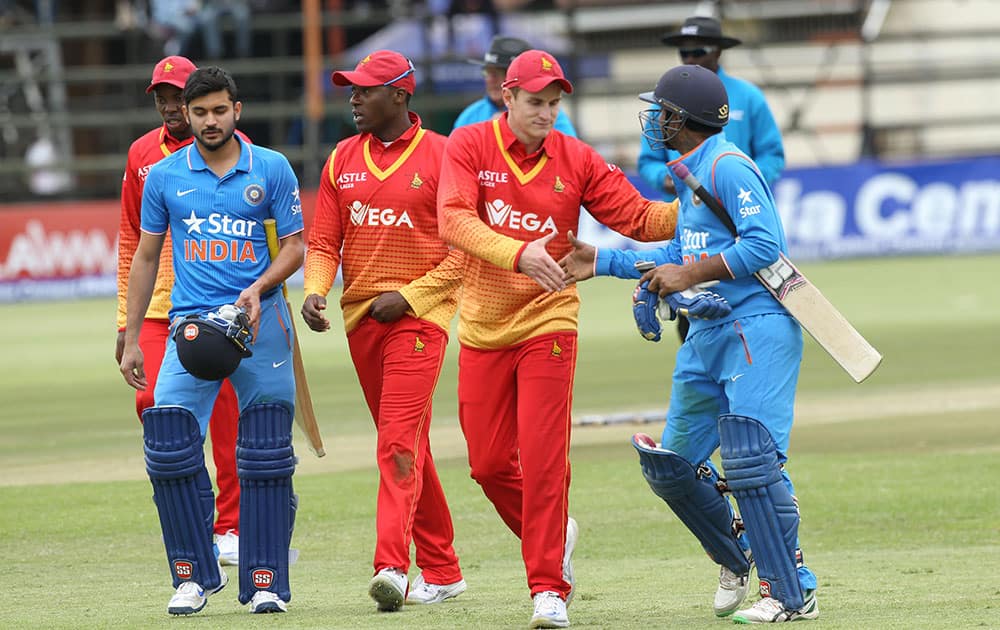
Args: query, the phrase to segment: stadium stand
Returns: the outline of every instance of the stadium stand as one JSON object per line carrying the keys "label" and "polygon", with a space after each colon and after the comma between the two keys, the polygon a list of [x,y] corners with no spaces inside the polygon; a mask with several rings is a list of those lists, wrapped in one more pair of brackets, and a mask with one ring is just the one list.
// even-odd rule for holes
{"label": "stadium stand", "polygon": [[[1000,5],[992,0],[877,0],[665,2],[570,0],[515,2],[495,3],[509,24],[532,23],[551,41],[561,42],[557,52],[579,89],[565,102],[583,137],[620,165],[633,166],[637,149],[636,96],[677,60],[658,42],[661,34],[695,12],[714,11],[745,45],[727,52],[723,64],[733,73],[763,87],[783,133],[789,166],[848,163],[864,156],[898,159],[996,154],[994,139],[1000,136],[1000,116],[990,107],[1000,96]],[[36,199],[40,190],[31,175],[51,173],[49,198],[111,198],[118,194],[118,181],[129,141],[156,123],[143,93],[151,65],[163,55],[162,43],[145,29],[144,2],[106,0],[86,3],[52,3],[56,13],[51,23],[25,8],[35,3],[17,3],[0,18],[0,191],[7,202]],[[255,0],[252,24],[253,56],[223,62],[238,79],[245,95],[244,128],[255,140],[287,154],[307,186],[315,185],[315,169],[336,139],[354,132],[345,95],[327,95],[321,129],[305,133],[300,2]],[[422,41],[417,65],[430,81],[418,91],[421,112],[430,127],[445,132],[462,106],[477,96],[479,86],[471,81],[466,91],[449,84],[453,70],[482,50],[436,48],[441,18],[424,2],[323,0],[324,71],[355,64],[354,51],[377,41],[389,47]],[[233,22],[225,18],[219,25],[227,43],[233,41]],[[451,38],[468,26],[460,20],[447,26]],[[190,56],[198,61],[200,38],[195,38]],[[393,42],[393,31],[408,39]]]}

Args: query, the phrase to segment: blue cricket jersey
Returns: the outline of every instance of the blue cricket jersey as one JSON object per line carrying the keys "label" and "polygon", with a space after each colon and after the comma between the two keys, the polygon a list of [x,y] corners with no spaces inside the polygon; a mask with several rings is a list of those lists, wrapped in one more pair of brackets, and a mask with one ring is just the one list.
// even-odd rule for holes
{"label": "blue cricket jersey", "polygon": [[[488,97],[484,97],[467,106],[454,121],[453,130],[463,126],[493,119],[507,110],[505,107],[497,107]],[[576,131],[572,123],[561,107],[553,128],[568,136],[577,137]]]}
{"label": "blue cricket jersey", "polygon": [[633,268],[637,260],[651,260],[658,264],[689,264],[721,253],[735,279],[722,281],[710,289],[726,298],[734,310],[729,317],[716,320],[691,319],[691,333],[745,317],[770,313],[788,314],[786,310],[759,282],[752,274],[777,260],[780,252],[788,252],[781,222],[771,192],[759,171],[751,160],[720,133],[708,138],[700,145],[671,164],[682,161],[709,192],[719,200],[736,226],[739,238],[734,238],[722,221],[683,183],[679,186],[680,207],[675,238],[661,248],[641,251],[598,248],[596,275],[610,275],[623,278],[638,278],[642,275]]}
{"label": "blue cricket jersey", "polygon": [[241,151],[237,164],[221,178],[208,167],[194,143],[157,162],[149,171],[143,193],[140,229],[151,234],[163,234],[170,229],[175,281],[172,293],[170,317],[212,309],[237,300],[240,292],[259,278],[271,264],[263,222],[267,218],[275,218],[279,240],[304,230],[297,178],[285,156],[275,151],[245,142],[235,136]]}

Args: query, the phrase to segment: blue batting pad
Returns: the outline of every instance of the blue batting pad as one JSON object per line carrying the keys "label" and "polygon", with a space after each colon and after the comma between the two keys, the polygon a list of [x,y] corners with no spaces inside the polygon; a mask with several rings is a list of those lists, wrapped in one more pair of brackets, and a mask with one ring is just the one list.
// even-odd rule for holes
{"label": "blue batting pad", "polygon": [[713,479],[699,476],[694,466],[675,452],[666,449],[649,447],[639,442],[633,437],[632,444],[638,452],[643,475],[655,494],[665,501],[671,509],[701,543],[704,549],[715,562],[725,566],[738,575],[746,574],[749,570],[749,563],[738,543],[734,528],[734,516],[730,504],[716,487]]}
{"label": "blue batting pad", "polygon": [[288,573],[290,541],[297,501],[292,490],[292,478],[296,462],[291,442],[292,415],[290,410],[282,404],[267,403],[252,405],[244,410],[240,416],[236,453],[241,492],[239,554],[240,602],[247,604],[258,590],[272,591],[287,603],[291,598]]}
{"label": "blue batting pad", "polygon": [[158,512],[167,556],[173,577],[174,588],[184,581],[195,581],[207,591],[215,590],[222,582],[212,540],[214,501],[212,485],[204,463],[202,438],[198,422],[191,412],[181,407],[151,407],[143,412],[144,449],[147,472],[153,488],[153,496]]}
{"label": "blue batting pad", "polygon": [[752,548],[761,584],[761,596],[769,596],[782,602],[787,610],[798,610],[804,605],[803,592],[798,580],[796,551],[799,514],[793,498],[783,479],[776,448],[769,432],[760,422],[752,418],[734,415],[722,415],[719,419],[722,463],[730,489],[737,501]]}

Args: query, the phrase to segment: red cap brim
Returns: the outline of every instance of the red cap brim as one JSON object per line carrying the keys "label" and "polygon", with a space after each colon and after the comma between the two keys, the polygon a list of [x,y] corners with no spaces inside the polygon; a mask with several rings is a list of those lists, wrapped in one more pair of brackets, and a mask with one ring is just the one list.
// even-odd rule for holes
{"label": "red cap brim", "polygon": [[573,86],[566,78],[554,78],[550,76],[539,76],[528,80],[511,85],[504,85],[501,87],[519,87],[529,92],[536,93],[541,91],[554,82],[558,83],[563,92],[570,94],[573,92]]}
{"label": "red cap brim", "polygon": [[340,86],[350,86],[371,87],[380,86],[384,83],[363,72],[355,71],[337,71],[332,74],[331,79],[334,84]]}
{"label": "red cap brim", "polygon": [[148,94],[153,92],[158,85],[165,84],[171,85],[183,90],[187,82],[180,82],[172,80],[162,80],[151,84],[146,88],[145,92]]}

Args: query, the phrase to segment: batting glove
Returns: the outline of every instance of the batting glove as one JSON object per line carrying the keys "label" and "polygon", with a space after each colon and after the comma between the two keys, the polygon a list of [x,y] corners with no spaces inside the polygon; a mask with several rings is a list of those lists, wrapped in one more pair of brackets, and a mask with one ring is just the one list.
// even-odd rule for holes
{"label": "batting glove", "polygon": [[661,326],[657,314],[657,308],[659,304],[659,298],[657,294],[647,289],[648,281],[637,286],[633,293],[633,315],[640,334],[645,340],[656,342],[661,340]]}
{"label": "batting glove", "polygon": [[732,312],[732,308],[726,299],[720,295],[696,285],[683,291],[668,294],[661,303],[658,313],[661,319],[675,320],[678,314],[690,318],[712,320],[726,317]]}

